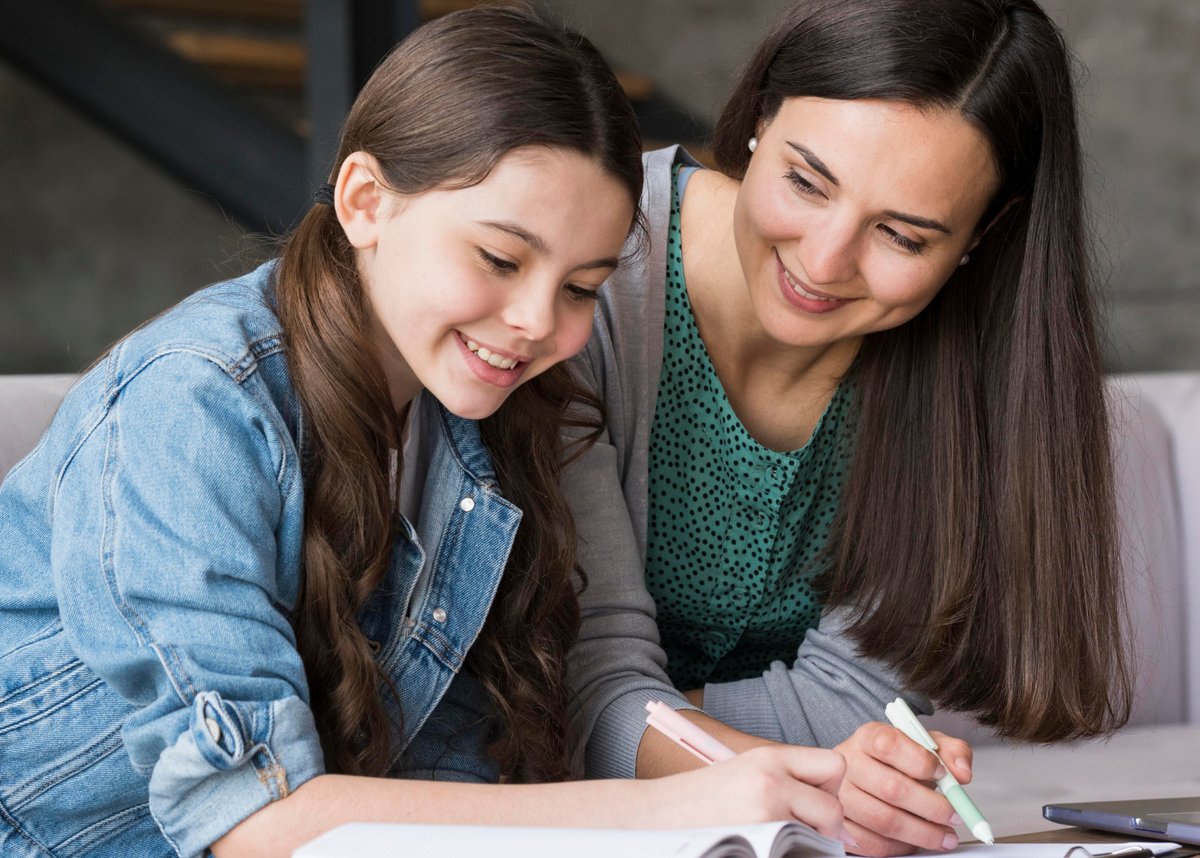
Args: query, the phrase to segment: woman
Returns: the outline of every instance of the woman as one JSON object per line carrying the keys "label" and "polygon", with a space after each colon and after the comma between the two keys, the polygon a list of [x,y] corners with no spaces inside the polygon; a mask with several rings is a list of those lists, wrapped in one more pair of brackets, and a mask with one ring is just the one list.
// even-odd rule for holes
{"label": "woman", "polygon": [[342,822],[376,820],[634,827],[800,818],[837,837],[842,760],[829,751],[771,750],[656,786],[631,782],[555,783],[569,776],[564,653],[577,630],[575,531],[558,483],[564,424],[595,433],[594,420],[576,420],[572,406],[596,405],[559,364],[586,344],[599,286],[617,268],[622,244],[634,229],[642,172],[635,116],[610,70],[586,40],[509,9],[449,15],[417,33],[384,63],[363,90],[347,122],[335,171],[277,261],[201,292],[124,339],[73,388],[39,447],[10,473],[0,489],[0,848],[5,856],[279,856]]}
{"label": "woman", "polygon": [[[644,730],[640,711],[649,698],[705,709],[691,716],[739,751],[768,740],[839,748],[849,764],[840,794],[850,832],[866,855],[955,846],[953,810],[926,784],[938,763],[878,720],[897,693],[929,712],[927,698],[967,713],[1011,739],[1044,742],[1107,733],[1129,716],[1129,676],[1123,655],[1113,493],[1100,359],[1087,257],[1079,145],[1069,55],[1060,31],[1033,0],[804,0],[784,16],[754,53],[719,120],[714,139],[719,171],[700,170],[680,149],[649,154],[644,199],[654,251],[641,265],[618,272],[602,295],[596,333],[576,369],[608,406],[607,435],[565,474],[579,527],[581,564],[590,577],[580,643],[571,655],[576,720],[591,774],[662,775],[693,764]],[[945,737],[941,756],[963,783],[970,779],[970,747]]]}

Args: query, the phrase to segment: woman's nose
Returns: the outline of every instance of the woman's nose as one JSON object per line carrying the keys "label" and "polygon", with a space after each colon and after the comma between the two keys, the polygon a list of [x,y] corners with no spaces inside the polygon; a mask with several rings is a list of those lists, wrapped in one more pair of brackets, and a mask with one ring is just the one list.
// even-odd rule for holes
{"label": "woman's nose", "polygon": [[857,225],[831,218],[821,224],[812,224],[801,239],[798,252],[804,275],[808,277],[813,287],[849,282],[856,275],[858,266],[857,257],[860,243]]}

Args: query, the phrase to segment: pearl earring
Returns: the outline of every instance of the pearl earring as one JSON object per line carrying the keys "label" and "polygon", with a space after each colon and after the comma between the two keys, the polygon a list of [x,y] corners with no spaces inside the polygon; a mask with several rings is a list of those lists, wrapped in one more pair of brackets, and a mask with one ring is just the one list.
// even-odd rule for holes
{"label": "pearl earring", "polygon": [[751,137],[748,143],[748,148],[751,153],[755,152],[758,144],[757,137]]}
{"label": "pearl earring", "polygon": [[968,254],[964,254],[960,261],[959,266],[964,266],[968,263],[970,258]]}

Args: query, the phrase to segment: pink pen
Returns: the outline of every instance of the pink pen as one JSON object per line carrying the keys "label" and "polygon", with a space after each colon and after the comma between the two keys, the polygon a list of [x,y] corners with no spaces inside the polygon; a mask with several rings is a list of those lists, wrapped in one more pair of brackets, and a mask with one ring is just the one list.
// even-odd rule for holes
{"label": "pink pen", "polygon": [[646,720],[648,725],[655,728],[709,765],[734,758],[738,755],[732,750],[674,710],[659,701],[646,703],[646,709],[649,713]]}

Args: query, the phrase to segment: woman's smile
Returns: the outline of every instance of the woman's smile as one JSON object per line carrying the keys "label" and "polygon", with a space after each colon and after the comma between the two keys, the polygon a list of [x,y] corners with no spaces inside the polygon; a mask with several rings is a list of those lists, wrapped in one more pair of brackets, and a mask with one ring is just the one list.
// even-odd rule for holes
{"label": "woman's smile", "polygon": [[778,280],[783,297],[792,305],[809,314],[823,314],[831,312],[859,299],[851,298],[840,298],[823,293],[806,286],[787,269],[777,251],[775,252]]}

